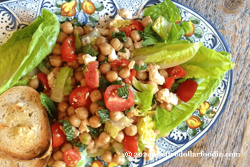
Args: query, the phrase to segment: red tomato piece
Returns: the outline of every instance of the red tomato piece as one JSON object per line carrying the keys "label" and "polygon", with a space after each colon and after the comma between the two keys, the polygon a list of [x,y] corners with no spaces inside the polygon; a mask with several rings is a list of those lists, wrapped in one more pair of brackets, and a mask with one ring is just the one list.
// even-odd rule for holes
{"label": "red tomato piece", "polygon": [[169,78],[165,78],[165,83],[163,85],[164,88],[166,88],[170,90],[175,81],[175,77],[167,77]]}
{"label": "red tomato piece", "polygon": [[167,69],[168,74],[169,74],[174,77],[176,78],[180,78],[186,75],[186,72],[181,66],[177,65],[179,66],[172,67]]}
{"label": "red tomato piece", "polygon": [[90,103],[91,105],[90,93],[91,93],[93,89],[89,87],[85,86],[83,87],[78,87],[72,91],[69,97],[69,101],[72,107],[76,109],[76,108],[80,107],[84,107],[88,109],[89,109]]}
{"label": "red tomato piece", "polygon": [[191,80],[187,80],[181,83],[180,84],[178,88],[176,94],[177,92],[177,95],[182,101],[187,102],[193,97],[197,89],[198,85],[195,81]]}
{"label": "red tomato piece", "polygon": [[63,125],[62,124],[57,122],[58,123],[53,123],[55,124],[51,125],[52,137],[52,145],[53,147],[57,147],[61,145],[65,142],[66,138],[66,136],[62,129],[63,127]]}
{"label": "red tomato piece", "polygon": [[124,87],[120,85],[110,85],[106,90],[104,94],[104,101],[107,108],[111,111],[123,111],[127,110],[133,106],[134,104],[134,97],[132,92],[130,89],[129,92],[128,99],[124,99],[124,98],[118,96],[118,91],[117,93],[118,88]]}
{"label": "red tomato piece", "polygon": [[125,32],[126,36],[129,37],[130,37],[132,29],[132,27],[131,26],[127,26],[125,27],[121,27],[120,26],[119,31],[121,31]]}
{"label": "red tomato piece", "polygon": [[124,58],[119,58],[121,59],[117,59],[113,61],[110,65],[112,66],[110,67],[114,67],[118,68],[119,66],[124,67],[128,67],[128,66],[130,62],[130,61]]}
{"label": "red tomato piece", "polygon": [[50,88],[48,82],[47,75],[45,75],[45,74],[41,72],[37,74],[37,78],[41,81],[44,87],[46,93],[49,89],[50,91]]}
{"label": "red tomato piece", "polygon": [[79,161],[80,161],[81,157],[77,151],[71,148],[71,149],[66,150],[63,154],[63,160],[66,164],[67,167],[75,167]]}
{"label": "red tomato piece", "polygon": [[99,80],[98,65],[99,64],[98,61],[96,61],[91,63],[90,63],[88,67],[86,68],[88,69],[85,73],[85,81],[87,85],[91,88],[95,88],[99,87]]}
{"label": "red tomato piece", "polygon": [[130,76],[124,80],[124,82],[129,84],[132,85],[133,76],[134,77],[136,77],[136,70],[135,69],[131,69],[130,72]]}
{"label": "red tomato piece", "polygon": [[126,154],[132,157],[136,156],[138,152],[138,144],[137,137],[135,136],[129,136],[125,134],[124,133],[124,138],[122,142],[125,153],[128,153]]}
{"label": "red tomato piece", "polygon": [[61,47],[61,53],[62,59],[66,62],[73,62],[77,60],[77,56],[75,54],[75,37],[73,36],[71,36],[67,38],[66,39],[63,43]]}
{"label": "red tomato piece", "polygon": [[135,28],[135,30],[138,30],[143,31],[144,29],[141,23],[142,22],[140,22],[136,20],[132,20],[132,22],[131,20],[132,24]]}

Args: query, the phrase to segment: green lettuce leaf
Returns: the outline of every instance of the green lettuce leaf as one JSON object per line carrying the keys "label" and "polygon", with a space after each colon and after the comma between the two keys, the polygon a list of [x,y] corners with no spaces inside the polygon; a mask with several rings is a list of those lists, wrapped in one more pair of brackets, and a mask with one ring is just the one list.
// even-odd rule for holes
{"label": "green lettuce leaf", "polygon": [[183,67],[187,74],[186,74],[185,78],[208,78],[210,77],[215,79],[225,72],[234,68],[234,64],[230,59],[230,54],[226,52],[219,53],[214,50],[201,46],[200,48],[194,57],[190,60],[181,65]]}
{"label": "green lettuce leaf", "polygon": [[25,28],[17,31],[13,33],[12,37],[4,44],[0,46],[0,54],[1,52],[0,61],[1,66],[0,74],[1,78],[0,83],[0,95],[2,93],[16,84],[20,78],[29,72],[33,69],[51,52],[55,45],[60,29],[60,25],[56,16],[52,13],[46,9],[42,9],[41,16],[38,16],[36,20],[31,24]]}
{"label": "green lettuce leaf", "polygon": [[146,63],[154,63],[161,66],[159,68],[163,69],[179,65],[184,63],[188,61],[193,58],[199,49],[203,44],[202,42],[198,42],[196,43],[192,43],[174,44],[168,45],[164,43],[158,43],[153,46],[139,49],[135,49],[133,52],[135,57],[131,60],[143,59]]}
{"label": "green lettuce leaf", "polygon": [[62,67],[59,72],[56,79],[54,80],[51,92],[51,99],[56,102],[62,102],[63,100],[63,96],[65,95],[69,95],[72,90],[71,83],[71,78],[73,75],[73,69],[69,67]]}
{"label": "green lettuce leaf", "polygon": [[153,6],[147,7],[149,8],[144,9],[143,15],[144,17],[149,16],[150,16],[152,20],[155,20],[161,15],[165,18],[170,22],[181,21],[181,17],[178,8],[169,0],[168,0],[163,1],[163,2]]}
{"label": "green lettuce leaf", "polygon": [[177,126],[182,122],[188,119],[192,114],[199,106],[199,105],[207,99],[210,95],[220,84],[225,74],[221,74],[219,78],[215,79],[210,78],[197,80],[198,84],[198,86],[197,90],[194,95],[193,98],[186,103],[182,103],[173,107],[173,109],[169,112],[163,109],[158,108],[158,110],[156,110],[156,115],[154,119],[156,127],[160,132],[161,133],[157,135],[157,138],[161,137],[170,132]]}
{"label": "green lettuce leaf", "polygon": [[151,36],[152,36],[156,39],[157,39],[158,42],[164,42],[164,40],[154,31],[152,27],[153,23],[150,22],[148,26],[144,28],[144,34]]}

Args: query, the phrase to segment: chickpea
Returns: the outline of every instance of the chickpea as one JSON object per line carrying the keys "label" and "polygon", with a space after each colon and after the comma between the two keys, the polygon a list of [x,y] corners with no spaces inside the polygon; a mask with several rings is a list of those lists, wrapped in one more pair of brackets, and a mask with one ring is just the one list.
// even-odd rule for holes
{"label": "chickpea", "polygon": [[101,148],[105,150],[109,148],[110,147],[110,143],[107,143],[101,146]]}
{"label": "chickpea", "polygon": [[64,33],[69,34],[71,34],[73,31],[73,27],[71,23],[69,22],[65,22],[61,25],[61,29],[62,29]]}
{"label": "chickpea", "polygon": [[135,116],[131,118],[134,120],[133,123],[135,125],[139,123],[141,119],[141,117]]}
{"label": "chickpea", "polygon": [[141,23],[143,27],[147,27],[149,24],[153,22],[150,16],[146,16],[146,17],[142,19]]}
{"label": "chickpea", "polygon": [[78,118],[76,114],[72,115],[71,114],[69,121],[72,126],[79,127],[81,122],[81,119]]}
{"label": "chickpea", "polygon": [[55,161],[53,167],[66,167],[66,163],[62,161]]}
{"label": "chickpea", "polygon": [[94,148],[95,144],[94,140],[91,140],[87,146],[87,149],[91,149]]}
{"label": "chickpea", "polygon": [[131,33],[131,39],[135,42],[137,42],[141,40],[141,36],[139,35],[138,30],[133,30]]}
{"label": "chickpea", "polygon": [[52,166],[53,165],[55,161],[53,157],[51,156],[48,161],[47,164],[47,165]]}
{"label": "chickpea", "polygon": [[58,147],[53,147],[52,153],[54,154],[56,152],[60,150],[60,146]]}
{"label": "chickpea", "polygon": [[101,54],[99,54],[98,57],[98,61],[100,62],[104,62],[106,57],[107,56],[105,56]]}
{"label": "chickpea", "polygon": [[100,68],[100,72],[103,74],[107,74],[111,69],[111,67],[110,63],[105,63],[101,64],[99,68]]}
{"label": "chickpea", "polygon": [[84,61],[82,57],[84,54],[83,53],[79,53],[77,56],[78,63],[80,64],[84,64]]}
{"label": "chickpea", "polygon": [[55,161],[58,161],[62,160],[63,162],[63,155],[62,151],[59,150],[53,154],[53,157]]}
{"label": "chickpea", "polygon": [[78,107],[80,108],[75,109],[76,116],[80,119],[84,119],[88,118],[89,114],[88,111],[85,107]]}
{"label": "chickpea", "polygon": [[122,130],[120,131],[119,132],[115,139],[117,141],[120,143],[121,143],[124,138],[124,132]]}
{"label": "chickpea", "polygon": [[159,74],[166,78],[168,78],[168,74],[166,70],[159,70]]}
{"label": "chickpea", "polygon": [[106,74],[106,78],[109,82],[113,83],[111,82],[117,81],[118,77],[118,73],[115,71],[110,71]]}
{"label": "chickpea", "polygon": [[57,117],[59,120],[65,119],[63,118],[68,115],[67,114],[66,112],[65,112],[58,112]]}
{"label": "chickpea", "polygon": [[98,137],[94,139],[96,149],[97,148],[103,146],[103,143],[101,141],[99,137]]}
{"label": "chickpea", "polygon": [[90,110],[91,114],[95,114],[97,112],[97,108],[100,106],[96,103],[95,102],[91,103],[90,108]]}
{"label": "chickpea", "polygon": [[135,42],[134,44],[134,48],[139,49],[137,48],[142,48],[144,46],[142,44],[143,40],[142,40],[138,42]]}
{"label": "chickpea", "polygon": [[105,151],[103,155],[102,156],[103,161],[108,162],[112,162],[112,157],[113,155],[111,151]]}
{"label": "chickpea", "polygon": [[160,106],[162,108],[168,111],[171,111],[173,106],[171,103],[169,103],[163,102],[165,103],[161,103]]}
{"label": "chickpea", "polygon": [[65,40],[67,37],[68,39],[68,35],[67,34],[63,32],[59,32],[59,34],[57,38],[57,42],[62,44]]}
{"label": "chickpea", "polygon": [[109,55],[112,51],[113,49],[111,45],[107,43],[104,43],[99,46],[101,53],[101,54],[105,55]]}
{"label": "chickpea", "polygon": [[71,85],[72,89],[75,88],[76,84],[76,81],[74,77],[71,77]]}
{"label": "chickpea", "polygon": [[159,88],[158,90],[158,85],[153,81],[149,81],[146,83],[154,86],[154,93],[158,92]]}
{"label": "chickpea", "polygon": [[68,66],[74,69],[78,69],[79,68],[79,64],[78,61],[73,61],[75,62],[71,62],[67,63]]}
{"label": "chickpea", "polygon": [[119,68],[117,67],[112,67],[112,71],[119,72]]}
{"label": "chickpea", "polygon": [[37,78],[33,78],[35,79],[30,79],[29,83],[29,87],[33,87],[31,88],[36,89],[39,87],[39,79]]}
{"label": "chickpea", "polygon": [[68,108],[68,106],[69,106],[67,102],[60,102],[59,104],[58,102],[58,107],[57,107],[60,112],[66,112]]}
{"label": "chickpea", "polygon": [[126,68],[121,69],[119,72],[119,76],[123,79],[125,79],[129,77],[130,76],[130,72],[129,68],[126,67]]}
{"label": "chickpea", "polygon": [[109,142],[111,138],[109,134],[106,132],[102,132],[99,137],[101,143],[105,144]]}
{"label": "chickpea", "polygon": [[129,136],[133,136],[136,135],[137,131],[137,126],[135,125],[131,125],[129,126],[124,129],[125,133]]}
{"label": "chickpea", "polygon": [[76,33],[77,31],[79,35],[82,36],[84,35],[84,29],[82,27],[78,26],[74,26],[73,32],[74,36],[78,35]]}
{"label": "chickpea", "polygon": [[85,34],[87,34],[93,31],[93,28],[87,25],[88,26],[84,26],[84,30]]}
{"label": "chickpea", "polygon": [[[82,133],[79,135],[79,138],[81,142],[84,142],[85,141],[85,143],[82,143],[88,145],[91,142],[92,138],[90,134],[88,134],[87,132]],[[85,140],[86,140],[86,141]]]}
{"label": "chickpea", "polygon": [[138,65],[144,66],[145,62],[144,64],[144,60],[140,59],[136,59],[138,60],[135,60],[135,64]]}
{"label": "chickpea", "polygon": [[129,111],[126,116],[129,118],[132,118],[136,113],[136,109],[133,109]]}
{"label": "chickpea", "polygon": [[109,111],[110,119],[114,121],[118,121],[119,120],[124,116],[124,113],[122,112],[117,112]]}
{"label": "chickpea", "polygon": [[101,126],[101,118],[95,115],[93,115],[89,120],[89,125],[94,128],[97,128]]}
{"label": "chickpea", "polygon": [[75,78],[77,82],[78,82],[82,81],[80,80],[84,78],[82,71],[78,71],[74,73],[74,78]]}
{"label": "chickpea", "polygon": [[94,44],[91,45],[94,50],[99,53],[100,52],[98,46],[96,45],[92,45]]}
{"label": "chickpea", "polygon": [[55,43],[54,49],[53,47],[52,53],[56,55],[60,55],[61,53],[61,45],[57,43],[56,45]]}
{"label": "chickpea", "polygon": [[65,143],[61,148],[61,150],[63,153],[69,149],[73,148],[71,144],[69,143]]}
{"label": "chickpea", "polygon": [[134,49],[133,42],[131,38],[129,37],[127,37],[126,40],[125,47],[129,49],[131,51],[130,49],[132,48],[132,51]]}
{"label": "chickpea", "polygon": [[53,73],[56,78],[57,76],[60,71],[60,67],[56,67],[54,68],[53,68],[51,72]]}
{"label": "chickpea", "polygon": [[125,158],[123,153],[119,152],[117,153],[113,156],[112,161],[118,164],[118,165],[122,165],[125,161]]}
{"label": "chickpea", "polygon": [[136,74],[136,78],[139,80],[146,80],[148,76],[146,71],[137,71]]}
{"label": "chickpea", "polygon": [[108,34],[108,38],[111,39],[113,31],[114,32],[116,33],[119,32],[119,29],[115,27],[113,27],[109,30]]}
{"label": "chickpea", "polygon": [[71,106],[69,106],[67,110],[68,115],[70,116],[75,114],[75,109]]}
{"label": "chickpea", "polygon": [[113,38],[110,42],[111,46],[116,50],[114,51],[118,51],[123,48],[123,44],[121,43],[119,39],[115,38]]}
{"label": "chickpea", "polygon": [[97,38],[96,45],[99,47],[101,44],[106,43],[107,43],[107,39],[106,38],[102,36],[98,36]]}
{"label": "chickpea", "polygon": [[52,66],[59,67],[61,66],[62,62],[62,57],[58,55],[54,55],[49,57],[49,62],[50,62]]}
{"label": "chickpea", "polygon": [[95,147],[91,149],[87,149],[87,153],[90,154],[94,154],[98,152],[98,148]]}
{"label": "chickpea", "polygon": [[87,132],[89,131],[88,127],[86,126],[89,125],[88,119],[82,119],[81,121],[81,125],[80,123],[79,129],[80,133]]}
{"label": "chickpea", "polygon": [[99,90],[95,90],[90,93],[90,98],[92,102],[94,102],[98,101],[102,99],[102,94]]}

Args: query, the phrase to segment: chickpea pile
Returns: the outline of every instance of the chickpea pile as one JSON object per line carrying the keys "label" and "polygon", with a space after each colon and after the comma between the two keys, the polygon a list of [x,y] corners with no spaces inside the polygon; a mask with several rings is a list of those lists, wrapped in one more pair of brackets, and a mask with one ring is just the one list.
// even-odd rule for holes
{"label": "chickpea pile", "polygon": [[[129,136],[137,135],[137,125],[142,117],[135,116],[135,109],[133,109],[127,113],[127,117],[133,120],[133,124],[120,131],[114,140],[107,132],[102,132],[99,137],[93,138],[87,126],[94,128],[98,128],[102,126],[101,119],[98,114],[98,110],[105,108],[104,106],[100,106],[95,102],[103,100],[103,91],[97,89],[90,93],[91,104],[89,109],[82,107],[75,109],[69,104],[69,96],[65,96],[63,102],[57,103],[58,120],[68,120],[72,126],[75,136],[74,141],[82,142],[86,137],[87,152],[90,154],[94,154],[98,152],[98,147],[106,150],[102,156],[103,160],[106,162],[114,162],[121,166],[125,161],[124,153],[118,152],[114,154],[108,150],[114,142],[122,143],[125,134]],[[111,39],[112,33],[115,32],[119,32],[118,28],[114,27],[110,29],[99,29],[101,36],[98,37],[96,43],[91,45],[98,54],[97,59],[100,63],[99,69],[99,75],[105,78],[111,83],[120,79],[127,79],[130,75],[130,68],[122,68],[122,69],[111,67],[111,63],[114,61],[108,57],[112,52],[114,48],[119,58],[124,58],[128,59],[134,56],[132,52],[134,48],[142,48],[142,39],[136,29],[131,32],[131,37],[127,37],[125,43],[116,38]],[[70,22],[61,23],[61,30],[57,38],[57,42],[50,55],[48,55],[49,61],[52,67],[50,76],[56,78],[61,68],[67,66],[74,69],[73,77],[71,77],[71,86],[73,89],[79,86],[87,86],[85,80],[83,72],[84,61],[82,57],[84,53],[78,53],[76,61],[69,63],[62,60],[61,53],[61,46],[65,39],[71,35],[76,35],[76,30],[81,37],[93,31],[93,28],[89,26],[74,26],[74,28]],[[70,143],[66,143],[61,146],[53,148],[53,153],[47,165],[57,167],[62,167],[66,166],[63,160],[63,153],[67,150],[71,148],[78,151],[79,148]],[[149,80],[149,76],[146,70],[136,71],[136,77],[140,82],[153,85],[155,89],[155,93],[163,88],[155,82]],[[123,112],[111,112],[110,110],[109,115],[111,120],[118,121],[125,116]],[[37,89],[39,85],[39,80],[36,78],[29,81],[29,86],[35,89]],[[141,23],[145,28],[153,20],[148,16],[141,21]],[[172,110],[172,105],[167,103],[161,103],[160,106],[168,111]],[[137,59],[134,64],[144,66],[145,64],[143,60]],[[165,77],[169,77],[166,70],[159,70],[160,74]],[[124,48],[127,53],[120,53],[119,51]],[[159,103],[151,107],[153,108],[160,104]],[[52,82],[48,76],[49,83]]]}

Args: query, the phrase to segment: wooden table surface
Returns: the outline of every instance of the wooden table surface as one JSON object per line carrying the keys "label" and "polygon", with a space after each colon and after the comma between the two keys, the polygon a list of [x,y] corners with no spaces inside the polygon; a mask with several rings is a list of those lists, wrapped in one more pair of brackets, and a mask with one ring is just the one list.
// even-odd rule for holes
{"label": "wooden table surface", "polygon": [[233,166],[242,167],[250,167],[250,119],[249,115],[250,111],[250,92],[249,94],[250,86],[250,7],[250,0],[176,0],[194,9],[207,18],[219,31],[222,35],[230,49],[232,56],[232,60],[235,64],[233,79],[233,86],[231,94],[225,110],[219,120],[205,136],[187,151],[191,151],[195,153],[200,153],[202,150],[205,153],[212,153],[217,150],[220,153],[240,153],[240,157],[210,157],[206,158],[202,157],[177,157],[160,166],[165,167],[169,166],[174,167],[190,166],[195,167],[229,167]]}

